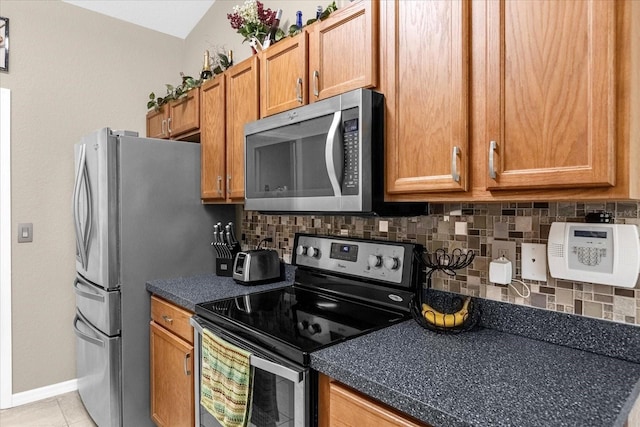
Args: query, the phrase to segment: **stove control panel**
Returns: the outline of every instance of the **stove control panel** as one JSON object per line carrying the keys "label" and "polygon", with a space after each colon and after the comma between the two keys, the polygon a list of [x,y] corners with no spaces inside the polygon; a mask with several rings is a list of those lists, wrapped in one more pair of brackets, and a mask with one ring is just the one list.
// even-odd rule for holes
{"label": "stove control panel", "polygon": [[365,279],[372,279],[397,284],[402,283],[404,267],[410,268],[413,255],[412,249],[414,245],[405,243],[341,238],[329,236],[303,235],[297,235],[295,255],[293,261],[295,265],[310,267],[354,276]]}

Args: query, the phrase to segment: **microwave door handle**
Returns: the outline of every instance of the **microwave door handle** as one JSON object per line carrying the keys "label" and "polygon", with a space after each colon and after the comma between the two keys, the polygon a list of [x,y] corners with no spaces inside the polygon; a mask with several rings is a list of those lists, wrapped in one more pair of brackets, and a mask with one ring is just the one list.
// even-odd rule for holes
{"label": "microwave door handle", "polygon": [[329,179],[335,196],[341,196],[341,182],[342,178],[344,157],[343,152],[343,143],[340,132],[341,111],[336,111],[327,136],[325,151],[325,158]]}

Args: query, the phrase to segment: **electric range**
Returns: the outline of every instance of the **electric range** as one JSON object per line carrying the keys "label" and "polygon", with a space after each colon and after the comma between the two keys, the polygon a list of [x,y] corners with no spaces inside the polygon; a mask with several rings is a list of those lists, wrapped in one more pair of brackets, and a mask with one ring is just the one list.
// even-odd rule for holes
{"label": "electric range", "polygon": [[410,299],[421,280],[421,271],[415,255],[423,250],[418,244],[304,234],[300,233],[295,236],[292,264],[297,266],[294,283],[290,286],[196,305],[196,315],[213,324],[250,348],[279,359],[282,357],[304,367],[309,366],[311,352],[365,334],[410,318]]}

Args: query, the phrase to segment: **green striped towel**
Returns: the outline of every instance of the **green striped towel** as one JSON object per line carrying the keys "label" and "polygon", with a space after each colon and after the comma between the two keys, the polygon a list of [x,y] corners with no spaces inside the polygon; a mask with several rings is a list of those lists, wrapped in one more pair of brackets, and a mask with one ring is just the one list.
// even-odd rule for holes
{"label": "green striped towel", "polygon": [[252,378],[253,372],[250,363],[250,353],[235,346],[217,337],[205,328],[202,337],[201,378],[201,393],[200,400],[202,405],[225,427],[242,427],[247,426],[250,415],[251,405]]}

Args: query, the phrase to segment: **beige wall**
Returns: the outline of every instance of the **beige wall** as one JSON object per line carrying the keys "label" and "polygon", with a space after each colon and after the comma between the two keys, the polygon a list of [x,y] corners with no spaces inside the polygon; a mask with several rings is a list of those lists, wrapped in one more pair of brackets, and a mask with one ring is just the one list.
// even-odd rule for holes
{"label": "beige wall", "polygon": [[34,222],[34,243],[12,243],[13,392],[17,393],[61,382],[75,378],[75,343],[71,325],[74,314],[74,242],[71,215],[71,198],[73,178],[73,145],[84,134],[102,127],[135,130],[144,136],[146,103],[149,92],[164,88],[164,82],[178,82],[182,59],[183,40],[126,23],[58,1],[25,1],[1,0],[0,15],[11,19],[10,73],[0,73],[0,87],[11,89],[12,109],[12,228],[16,233],[18,222]]}

